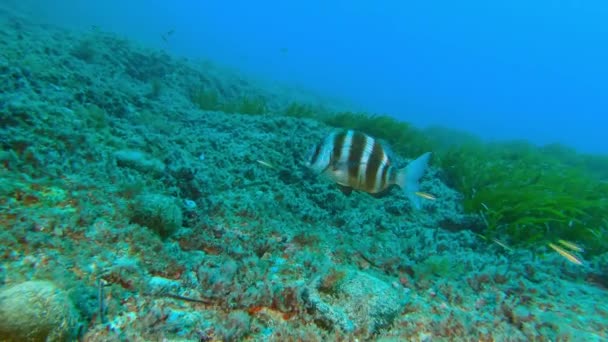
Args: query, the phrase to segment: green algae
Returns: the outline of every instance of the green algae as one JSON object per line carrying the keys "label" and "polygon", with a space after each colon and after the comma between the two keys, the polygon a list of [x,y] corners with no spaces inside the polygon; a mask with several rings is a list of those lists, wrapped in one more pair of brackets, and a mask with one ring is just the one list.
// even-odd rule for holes
{"label": "green algae", "polygon": [[459,146],[445,153],[439,161],[447,174],[448,182],[464,195],[463,206],[466,211],[481,214],[486,225],[484,234],[491,237],[507,235],[512,243],[529,245],[559,239],[567,239],[584,244],[587,250],[592,254],[606,251],[606,247],[593,233],[598,226],[608,206],[608,200],[605,196],[608,189],[607,184],[593,176],[590,170],[577,166],[567,165],[558,158],[541,153],[539,149],[524,143],[504,143],[500,144]]}

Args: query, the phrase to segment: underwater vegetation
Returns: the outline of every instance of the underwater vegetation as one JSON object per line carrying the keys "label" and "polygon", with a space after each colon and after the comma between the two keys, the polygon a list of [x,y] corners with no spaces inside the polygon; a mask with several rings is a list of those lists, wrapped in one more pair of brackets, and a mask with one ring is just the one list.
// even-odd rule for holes
{"label": "underwater vegetation", "polygon": [[190,91],[190,99],[199,109],[204,110],[221,110],[221,105],[218,93],[213,90],[206,90],[202,88],[197,88]]}
{"label": "underwater vegetation", "polygon": [[225,98],[219,95],[217,91],[213,90],[195,89],[190,92],[190,99],[199,109],[203,110],[220,111],[228,113],[237,113],[253,115],[258,115],[265,114],[268,108],[267,107],[266,100],[261,96],[252,96],[244,95],[232,98]]}
{"label": "underwater vegetation", "polygon": [[284,115],[292,117],[301,118],[317,118],[319,115],[319,111],[312,105],[295,102],[291,102],[286,108],[284,112]]}
{"label": "underwater vegetation", "polygon": [[372,115],[365,113],[343,112],[332,115],[328,115],[322,118],[323,122],[334,127],[350,128],[364,132],[370,135],[387,141],[389,146],[394,152],[403,156],[413,157],[429,151],[434,151],[433,146],[430,139],[422,132],[414,127],[409,123],[397,120],[387,115]]}
{"label": "underwater vegetation", "polygon": [[265,114],[267,110],[266,100],[260,96],[242,96],[223,104],[222,111],[229,113],[237,113],[253,115],[258,115]]}
{"label": "underwater vegetation", "polygon": [[442,156],[441,165],[446,172],[448,181],[464,195],[463,204],[466,211],[479,213],[484,219],[486,226],[483,234],[489,237],[506,236],[514,243],[530,244],[558,239],[566,239],[579,242],[585,246],[587,251],[592,254],[605,251],[606,247],[604,242],[607,237],[605,213],[608,208],[608,184],[594,176],[591,171],[585,168],[568,165],[558,158],[545,154],[542,150],[525,143],[504,143],[484,146],[467,145],[452,149]]}

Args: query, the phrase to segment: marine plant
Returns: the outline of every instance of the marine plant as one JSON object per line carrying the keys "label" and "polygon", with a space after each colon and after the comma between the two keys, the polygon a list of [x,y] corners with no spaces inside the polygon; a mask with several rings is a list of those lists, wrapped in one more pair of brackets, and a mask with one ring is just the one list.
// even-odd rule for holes
{"label": "marine plant", "polygon": [[263,97],[259,96],[249,96],[245,95],[232,100],[225,103],[221,106],[221,110],[228,113],[237,113],[253,115],[261,115],[267,113],[267,105],[266,101]]}
{"label": "marine plant", "polygon": [[365,113],[343,112],[332,115],[326,116],[322,120],[330,126],[358,130],[380,139],[388,141],[391,149],[395,152],[403,156],[412,157],[416,157],[421,154],[430,150],[432,146],[431,141],[422,132],[406,122],[400,121],[387,115],[372,115]]}
{"label": "marine plant", "polygon": [[335,294],[340,284],[344,279],[346,275],[345,271],[334,268],[332,268],[327,271],[327,273],[322,276],[318,285],[318,290],[324,293],[329,294]]}
{"label": "marine plant", "polygon": [[560,159],[544,153],[538,148],[527,143],[516,142],[487,145],[472,144],[455,147],[444,153],[439,159],[440,165],[446,173],[446,182],[464,195],[463,206],[467,212],[478,213],[482,218],[486,226],[483,234],[488,237],[507,236],[510,243],[529,245],[559,239],[566,239],[582,243],[590,253],[605,251],[607,246],[597,239],[597,227],[602,224],[602,218],[608,207],[608,184],[601,182],[585,168],[569,166]]}
{"label": "marine plant", "polygon": [[284,115],[291,117],[302,118],[316,118],[317,114],[314,107],[312,105],[296,102],[292,102],[284,109]]}
{"label": "marine plant", "polygon": [[146,94],[146,97],[150,99],[158,99],[161,94],[161,92],[163,88],[163,84],[161,79],[157,77],[151,79],[150,84],[150,89],[149,93]]}
{"label": "marine plant", "polygon": [[197,106],[200,110],[219,111],[230,113],[237,113],[253,115],[261,115],[267,113],[268,108],[266,99],[262,96],[245,95],[237,96],[223,96],[216,90],[212,88],[208,88],[194,87],[189,92],[189,97],[191,102]]}
{"label": "marine plant", "polygon": [[595,155],[578,153],[572,148],[560,144],[554,143],[542,147],[540,151],[559,159],[567,165],[575,167],[584,168],[590,171],[596,177],[604,181],[608,181],[608,155]]}
{"label": "marine plant", "polygon": [[192,103],[196,105],[199,109],[204,110],[210,110],[214,111],[220,109],[220,102],[218,93],[214,90],[210,89],[196,88],[191,90],[189,96]]}
{"label": "marine plant", "polygon": [[91,63],[94,59],[97,53],[94,44],[94,40],[89,38],[85,38],[80,40],[72,49],[70,52],[73,56],[86,62]]}
{"label": "marine plant", "polygon": [[94,128],[98,131],[101,131],[108,127],[109,123],[106,112],[98,106],[94,104],[90,104],[80,108],[79,115],[84,118],[89,125]]}

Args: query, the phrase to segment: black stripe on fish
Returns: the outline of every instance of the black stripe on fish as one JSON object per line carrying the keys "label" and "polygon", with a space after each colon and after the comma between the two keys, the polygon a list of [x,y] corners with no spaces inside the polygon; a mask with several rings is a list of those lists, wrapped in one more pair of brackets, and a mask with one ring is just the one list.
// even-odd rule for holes
{"label": "black stripe on fish", "polygon": [[373,143],[374,143],[372,151],[368,161],[366,170],[365,179],[364,189],[369,192],[374,192],[379,190],[376,183],[377,179],[377,175],[380,170],[384,159],[384,152],[381,145],[376,141],[374,139]]}
{"label": "black stripe on fish", "polygon": [[347,133],[348,132],[344,131],[336,134],[335,134],[333,142],[332,156],[332,160],[330,160],[330,164],[334,164],[334,169],[338,164],[339,162],[342,157],[342,151],[344,143],[346,139]]}
{"label": "black stripe on fish", "polygon": [[365,165],[367,161],[362,160],[365,148],[368,142],[368,137],[362,133],[358,132],[352,132],[352,140],[347,161],[348,165],[349,180],[349,184],[356,186],[358,182],[359,178],[360,165],[364,164],[363,169],[364,174],[366,169]]}

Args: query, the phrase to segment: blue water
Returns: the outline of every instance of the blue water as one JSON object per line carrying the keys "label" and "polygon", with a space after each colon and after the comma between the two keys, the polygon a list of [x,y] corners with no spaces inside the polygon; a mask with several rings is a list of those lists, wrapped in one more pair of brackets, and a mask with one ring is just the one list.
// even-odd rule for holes
{"label": "blue water", "polygon": [[[358,108],[372,112],[388,113],[421,126],[437,124],[470,131],[490,139],[526,139],[539,144],[560,142],[587,152],[608,153],[608,141],[603,136],[607,125],[608,101],[606,80],[608,76],[608,4],[598,0],[583,1],[527,0],[492,1],[307,1],[102,1],[88,2],[63,0],[51,2],[39,1],[29,2],[34,13],[63,25],[86,27],[95,25],[187,57],[206,57],[268,79],[283,81],[352,100]],[[171,30],[175,31],[166,44],[159,36]]]}

